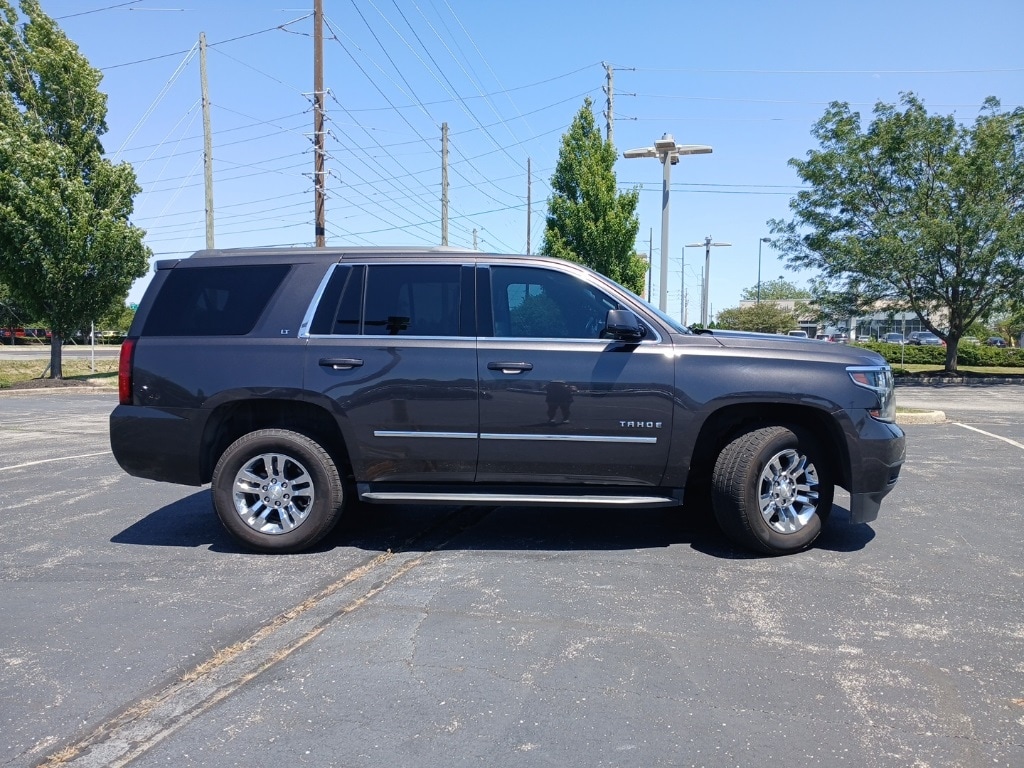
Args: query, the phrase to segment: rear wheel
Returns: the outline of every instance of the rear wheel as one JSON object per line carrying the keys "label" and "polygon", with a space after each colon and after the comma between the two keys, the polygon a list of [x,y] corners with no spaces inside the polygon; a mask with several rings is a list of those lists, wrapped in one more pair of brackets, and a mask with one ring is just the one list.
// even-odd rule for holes
{"label": "rear wheel", "polygon": [[324,537],[336,524],[341,514],[344,498],[339,472],[329,454],[315,441],[297,432],[271,429],[249,433],[232,443],[220,457],[212,477],[212,492],[215,509],[223,525],[243,545],[257,551],[283,553],[300,551],[311,546]]}
{"label": "rear wheel", "polygon": [[835,487],[829,475],[829,468],[817,441],[800,430],[773,425],[748,432],[731,441],[718,456],[712,479],[713,508],[719,525],[728,536],[743,546],[770,554],[783,554],[807,549],[818,536],[831,510]]}

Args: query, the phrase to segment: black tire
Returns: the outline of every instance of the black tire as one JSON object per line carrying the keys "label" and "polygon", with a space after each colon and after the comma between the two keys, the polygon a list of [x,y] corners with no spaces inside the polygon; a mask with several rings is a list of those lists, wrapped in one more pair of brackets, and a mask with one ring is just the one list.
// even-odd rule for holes
{"label": "black tire", "polygon": [[301,434],[287,430],[267,429],[250,433],[233,442],[220,457],[212,476],[212,493],[215,510],[221,522],[234,538],[249,549],[270,553],[290,553],[307,549],[320,540],[335,526],[342,512],[344,493],[338,470],[330,455],[315,441]]}
{"label": "black tire", "polygon": [[818,537],[831,510],[834,496],[834,486],[828,462],[817,441],[799,429],[771,425],[741,435],[725,446],[717,458],[712,478],[712,503],[716,519],[725,534],[741,546],[772,555],[792,553],[806,549]]}

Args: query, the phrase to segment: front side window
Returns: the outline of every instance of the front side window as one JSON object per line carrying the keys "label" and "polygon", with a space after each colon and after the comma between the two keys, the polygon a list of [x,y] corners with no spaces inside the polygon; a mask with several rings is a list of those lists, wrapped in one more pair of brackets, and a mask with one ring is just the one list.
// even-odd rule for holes
{"label": "front side window", "polygon": [[618,307],[618,303],[587,282],[572,275],[540,268],[509,266],[496,266],[491,269],[492,306],[495,337],[509,338],[531,338],[599,339],[605,326],[608,311]]}

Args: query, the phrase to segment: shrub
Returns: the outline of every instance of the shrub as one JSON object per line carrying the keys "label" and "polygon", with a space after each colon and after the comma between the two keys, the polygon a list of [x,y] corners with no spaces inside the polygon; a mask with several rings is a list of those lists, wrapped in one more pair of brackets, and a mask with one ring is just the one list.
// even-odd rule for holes
{"label": "shrub", "polygon": [[[903,346],[874,342],[863,342],[856,345],[878,352],[892,365],[907,364],[945,365],[946,347],[941,347],[910,345]],[[957,359],[958,365],[986,367],[1024,367],[1024,350],[1016,348],[1002,348],[960,343]]]}

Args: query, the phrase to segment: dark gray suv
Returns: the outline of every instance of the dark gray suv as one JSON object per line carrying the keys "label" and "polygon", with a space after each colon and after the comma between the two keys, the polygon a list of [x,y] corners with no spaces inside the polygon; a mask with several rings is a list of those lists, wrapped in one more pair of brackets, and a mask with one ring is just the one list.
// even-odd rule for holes
{"label": "dark gray suv", "polygon": [[579,265],[543,257],[490,255],[449,249],[260,249],[199,252],[190,258],[160,262],[121,350],[119,404],[110,417],[111,444],[118,463],[133,476],[193,485],[211,484],[215,510],[226,528],[246,547],[288,553],[310,547],[330,530],[353,497],[369,503],[656,507],[709,501],[723,530],[740,544],[767,553],[795,552],[812,544],[832,506],[835,485],[849,489],[852,521],[873,521],[882,499],[895,485],[904,459],[904,435],[894,423],[893,375],[880,356],[864,349],[777,336],[720,332],[694,334],[613,282]]}

